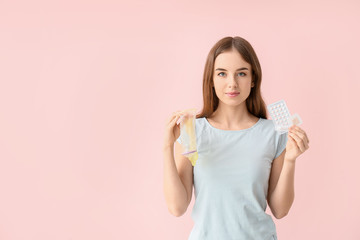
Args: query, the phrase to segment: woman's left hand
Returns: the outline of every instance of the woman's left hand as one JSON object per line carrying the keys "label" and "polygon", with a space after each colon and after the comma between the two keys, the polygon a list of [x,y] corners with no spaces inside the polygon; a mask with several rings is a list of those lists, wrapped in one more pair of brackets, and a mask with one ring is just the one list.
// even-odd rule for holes
{"label": "woman's left hand", "polygon": [[297,157],[306,151],[309,147],[309,140],[305,131],[298,126],[294,125],[289,128],[287,146],[286,144],[286,149],[285,158],[291,161],[295,161]]}

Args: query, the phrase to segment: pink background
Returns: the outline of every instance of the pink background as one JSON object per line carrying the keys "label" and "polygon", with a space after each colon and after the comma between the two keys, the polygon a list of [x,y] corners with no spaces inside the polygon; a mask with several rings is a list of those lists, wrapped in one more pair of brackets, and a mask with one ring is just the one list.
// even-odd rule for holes
{"label": "pink background", "polygon": [[0,1],[0,240],[26,240],[165,239],[180,240],[187,239],[193,225],[191,214],[194,198],[186,213],[177,219],[168,212],[163,193],[163,160],[162,150],[165,121],[174,111],[194,107],[200,110],[202,106],[202,76],[206,57],[211,47],[224,36],[242,36],[250,42],[258,55],[263,71],[262,92],[267,105],[283,98],[292,113],[299,113],[305,123],[301,127],[308,133],[311,148],[297,159],[295,179],[296,198],[288,216],[279,220],[275,219],[279,239],[301,240],[306,239],[360,239],[358,224],[360,220],[360,183],[358,146],[359,140],[359,82],[360,2],[355,0],[321,1],[130,1],[7,1]]}

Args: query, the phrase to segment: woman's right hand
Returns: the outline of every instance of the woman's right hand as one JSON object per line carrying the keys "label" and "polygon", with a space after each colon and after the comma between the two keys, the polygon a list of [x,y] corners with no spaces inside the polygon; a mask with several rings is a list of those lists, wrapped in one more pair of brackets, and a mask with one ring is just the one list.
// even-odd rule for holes
{"label": "woman's right hand", "polygon": [[164,146],[173,146],[175,142],[178,138],[180,135],[180,126],[176,124],[176,123],[181,115],[183,114],[183,111],[179,111],[181,110],[174,112],[168,119],[166,122],[165,134],[164,139]]}

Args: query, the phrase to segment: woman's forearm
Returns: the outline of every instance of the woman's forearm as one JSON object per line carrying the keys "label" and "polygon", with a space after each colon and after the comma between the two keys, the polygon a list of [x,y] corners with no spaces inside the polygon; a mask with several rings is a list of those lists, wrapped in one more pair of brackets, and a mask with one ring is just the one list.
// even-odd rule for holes
{"label": "woman's forearm", "polygon": [[168,147],[164,147],[163,153],[164,155],[164,192],[165,198],[169,211],[175,216],[180,216],[186,211],[187,207],[187,200],[188,198],[186,190],[179,176],[176,166],[174,158],[174,154],[173,145]]}
{"label": "woman's forearm", "polygon": [[291,207],[294,200],[294,185],[295,165],[296,159],[288,159],[285,154],[283,166],[276,186],[271,196],[270,203],[271,201],[271,208],[276,218],[281,218],[287,215]]}

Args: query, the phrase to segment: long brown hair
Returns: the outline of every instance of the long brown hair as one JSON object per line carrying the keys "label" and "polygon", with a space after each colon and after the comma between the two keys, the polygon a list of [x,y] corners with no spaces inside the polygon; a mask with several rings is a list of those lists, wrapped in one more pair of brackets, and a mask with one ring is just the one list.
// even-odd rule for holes
{"label": "long brown hair", "polygon": [[195,118],[210,117],[217,108],[219,103],[219,99],[216,95],[213,82],[213,77],[215,60],[218,55],[226,51],[233,49],[238,51],[246,62],[251,65],[252,73],[252,80],[255,86],[251,89],[250,94],[246,100],[246,105],[249,112],[257,117],[267,119],[267,114],[265,104],[262,98],[260,89],[261,85],[262,73],[260,64],[256,54],[250,43],[243,38],[237,36],[235,37],[226,37],[218,41],[211,49],[207,57],[203,77],[203,99],[204,105],[202,111]]}

